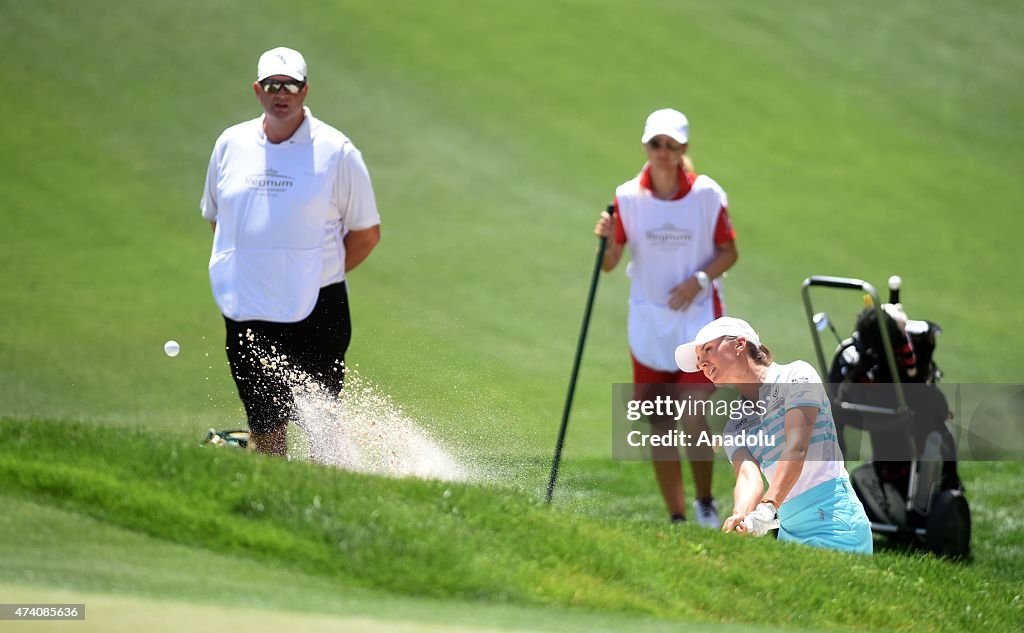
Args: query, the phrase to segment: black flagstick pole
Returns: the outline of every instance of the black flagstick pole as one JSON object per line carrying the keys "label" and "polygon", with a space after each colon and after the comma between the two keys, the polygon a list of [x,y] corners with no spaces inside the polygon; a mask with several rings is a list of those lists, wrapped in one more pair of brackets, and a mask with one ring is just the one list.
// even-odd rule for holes
{"label": "black flagstick pole", "polygon": [[[585,310],[576,350],[569,386],[562,417],[546,493],[546,503],[551,502],[559,470],[562,453],[579,370],[600,273],[608,238],[602,236],[599,243]],[[607,211],[614,218],[615,208],[614,204],[608,204]]]}

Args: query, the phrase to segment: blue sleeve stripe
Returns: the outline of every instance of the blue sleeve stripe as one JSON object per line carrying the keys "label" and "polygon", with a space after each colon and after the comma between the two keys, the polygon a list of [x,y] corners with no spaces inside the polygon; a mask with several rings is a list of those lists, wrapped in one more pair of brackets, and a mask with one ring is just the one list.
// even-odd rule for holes
{"label": "blue sleeve stripe", "polygon": [[[769,450],[764,454],[764,460],[758,459],[758,462],[765,466],[775,463],[779,458],[784,448],[784,441],[777,441],[777,445]],[[808,443],[808,446],[815,444],[826,442],[833,442],[837,439],[833,433],[827,430],[823,430],[814,432]],[[761,452],[761,448],[757,446],[758,452]]]}
{"label": "blue sleeve stripe", "polygon": [[774,447],[773,447],[766,453],[765,458],[767,463],[773,463],[778,460],[781,453],[784,448],[784,442],[780,442]]}
{"label": "blue sleeve stripe", "polygon": [[812,433],[825,432],[834,432],[835,428],[834,424],[827,420],[817,422],[815,425]]}
{"label": "blue sleeve stripe", "polygon": [[[765,426],[763,430],[768,435],[784,433],[784,427],[785,421],[783,419]],[[820,417],[816,419],[813,429],[821,429],[828,428],[835,425],[830,419],[825,417]]]}
{"label": "blue sleeve stripe", "polygon": [[821,400],[811,401],[806,401],[798,400],[791,402],[786,402],[784,407],[787,411],[796,408],[808,406],[815,407],[820,409],[827,404],[822,402]]}
{"label": "blue sleeve stripe", "polygon": [[828,402],[798,402],[791,404],[787,403],[785,410],[780,409],[779,412],[770,418],[766,418],[762,423],[765,428],[771,430],[773,424],[780,422],[784,422],[784,414],[790,410],[801,407],[814,407],[821,411],[826,411],[828,406]]}

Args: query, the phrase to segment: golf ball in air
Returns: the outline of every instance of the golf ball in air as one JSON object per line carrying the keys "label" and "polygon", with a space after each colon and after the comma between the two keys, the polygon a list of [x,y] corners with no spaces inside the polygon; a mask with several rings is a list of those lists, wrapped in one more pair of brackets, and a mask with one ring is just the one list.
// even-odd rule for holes
{"label": "golf ball in air", "polygon": [[164,350],[167,356],[174,357],[178,355],[180,350],[180,346],[177,342],[173,340],[168,340],[164,345]]}

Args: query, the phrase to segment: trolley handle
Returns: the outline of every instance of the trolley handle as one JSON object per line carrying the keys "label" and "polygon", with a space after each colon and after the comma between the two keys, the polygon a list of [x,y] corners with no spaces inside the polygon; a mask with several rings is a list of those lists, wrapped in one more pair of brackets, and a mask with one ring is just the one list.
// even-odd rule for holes
{"label": "trolley handle", "polygon": [[847,289],[860,290],[867,294],[872,295],[876,300],[877,305],[878,295],[876,289],[869,283],[860,279],[829,276],[812,276],[805,280],[803,285],[805,288],[809,286],[817,286],[842,289]]}
{"label": "trolley handle", "polygon": [[837,289],[858,290],[871,297],[883,345],[884,354],[891,373],[899,409],[904,412],[907,408],[906,400],[900,379],[895,358],[895,354],[885,326],[885,316],[881,308],[881,303],[877,290],[869,283],[860,279],[829,276],[812,276],[804,280],[802,287],[803,300],[808,321],[810,325],[812,338],[823,379],[827,378],[828,370],[824,353],[818,333],[813,323],[813,310],[810,295],[810,287],[824,287]]}
{"label": "trolley handle", "polygon": [[848,402],[843,402],[839,405],[842,410],[859,413],[886,416],[899,417],[902,413],[901,409],[889,407],[884,407]]}

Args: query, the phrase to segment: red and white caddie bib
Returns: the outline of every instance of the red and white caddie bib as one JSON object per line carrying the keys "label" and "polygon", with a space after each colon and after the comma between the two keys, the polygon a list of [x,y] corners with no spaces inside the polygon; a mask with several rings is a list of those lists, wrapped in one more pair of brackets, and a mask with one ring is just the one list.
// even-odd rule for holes
{"label": "red and white caddie bib", "polygon": [[644,365],[662,371],[677,371],[673,352],[679,344],[693,339],[699,329],[716,317],[715,293],[721,302],[722,290],[721,279],[717,279],[684,310],[673,310],[667,306],[672,289],[707,266],[715,257],[716,228],[727,205],[727,195],[712,178],[702,175],[695,177],[684,196],[673,200],[660,200],[646,185],[646,170],[616,189],[616,201],[621,227],[627,237],[631,255],[627,273],[631,281],[629,302],[628,339],[633,356]]}

